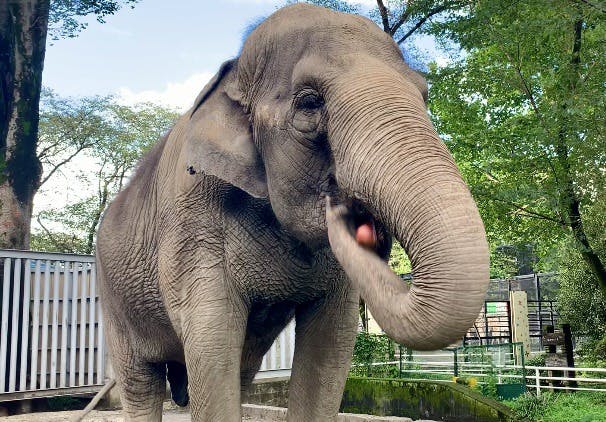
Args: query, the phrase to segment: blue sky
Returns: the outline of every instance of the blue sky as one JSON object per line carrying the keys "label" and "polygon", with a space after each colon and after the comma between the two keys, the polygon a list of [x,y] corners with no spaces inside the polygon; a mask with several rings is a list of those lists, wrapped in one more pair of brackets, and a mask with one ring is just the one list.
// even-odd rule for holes
{"label": "blue sky", "polygon": [[[239,50],[245,29],[260,18],[268,16],[287,0],[223,0],[219,1],[203,0],[141,0],[134,8],[124,7],[116,15],[106,17],[106,24],[100,24],[94,19],[87,19],[90,25],[75,38],[48,42],[42,83],[65,96],[76,96],[116,94],[128,103],[140,101],[154,101],[181,108],[187,107],[205,83],[225,60],[235,56]],[[359,0],[351,2],[373,4],[374,0]]]}
{"label": "blue sky", "polygon": [[[141,0],[134,9],[122,8],[116,15],[107,17],[105,25],[89,19],[89,27],[76,38],[48,42],[42,83],[63,95],[75,96],[101,94],[122,94],[133,99],[154,99],[152,93],[163,94],[170,100],[175,100],[168,91],[175,91],[175,96],[183,95],[186,90],[208,79],[223,61],[237,54],[241,42],[243,30],[254,20],[272,13],[282,2],[269,0],[225,0],[221,1],[165,0]],[[191,93],[192,101],[197,91]]]}
{"label": "blue sky", "polygon": [[[175,107],[184,110],[189,106],[199,91],[215,72],[223,61],[235,56],[239,50],[245,29],[260,18],[268,16],[287,0],[141,0],[134,8],[124,7],[116,15],[106,17],[106,24],[100,24],[93,18],[87,19],[90,25],[75,38],[48,42],[42,83],[64,96],[117,95],[124,103],[135,103],[139,101],[151,101]],[[351,0],[371,7],[376,4],[376,0]]]}

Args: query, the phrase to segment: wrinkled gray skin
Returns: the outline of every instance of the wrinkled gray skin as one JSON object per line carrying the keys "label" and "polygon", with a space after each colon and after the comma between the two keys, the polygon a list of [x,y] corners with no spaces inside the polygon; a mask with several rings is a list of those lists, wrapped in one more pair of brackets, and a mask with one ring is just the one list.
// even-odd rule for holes
{"label": "wrinkled gray skin", "polygon": [[[296,344],[290,388],[289,421],[334,421],[351,359],[358,318],[357,309],[360,293],[381,326],[394,339],[417,349],[436,349],[459,339],[478,314],[488,281],[488,253],[483,226],[472,199],[448,151],[436,135],[425,110],[426,82],[407,67],[396,44],[370,20],[307,5],[295,5],[276,12],[250,34],[237,60],[226,62],[169,134],[147,155],[131,182],[109,207],[98,235],[97,257],[107,337],[127,420],[159,421],[167,376],[175,399],[184,405],[189,397],[193,421],[239,421],[240,402],[270,345],[289,320],[296,318]],[[416,279],[410,290],[385,264],[393,236],[402,243],[411,259]],[[377,228],[377,251],[360,247],[354,239],[356,226],[372,218]]]}

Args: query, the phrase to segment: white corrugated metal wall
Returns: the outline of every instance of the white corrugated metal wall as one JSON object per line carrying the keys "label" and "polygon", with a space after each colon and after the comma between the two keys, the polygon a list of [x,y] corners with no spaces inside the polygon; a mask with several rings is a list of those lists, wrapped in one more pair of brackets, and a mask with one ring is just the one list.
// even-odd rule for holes
{"label": "white corrugated metal wall", "polygon": [[[103,326],[97,290],[95,261],[93,256],[9,250],[0,250],[0,401],[33,397],[32,392],[37,396],[73,394],[81,390],[91,391],[101,387],[105,382],[105,354]],[[294,320],[279,336],[263,360],[259,378],[289,375],[294,351]]]}

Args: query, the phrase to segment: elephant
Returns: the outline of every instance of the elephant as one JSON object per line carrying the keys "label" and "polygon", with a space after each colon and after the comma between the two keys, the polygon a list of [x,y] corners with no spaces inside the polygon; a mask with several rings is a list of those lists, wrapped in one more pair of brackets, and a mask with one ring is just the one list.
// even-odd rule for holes
{"label": "elephant", "polygon": [[[237,57],[225,62],[196,98],[192,106],[142,160],[126,187],[117,195],[104,214],[97,238],[96,255],[99,287],[108,348],[127,421],[161,421],[167,378],[176,403],[189,404],[193,421],[240,421],[241,404],[273,340],[294,317],[296,323],[294,356],[289,386],[288,421],[336,421],[358,328],[360,296],[382,328],[392,339],[418,350],[438,349],[459,340],[480,312],[488,283],[488,248],[483,224],[473,199],[453,159],[433,127],[426,110],[427,86],[423,77],[408,66],[398,45],[369,19],[307,4],[295,4],[276,11],[249,33]],[[391,271],[386,262],[393,239],[401,243],[410,258],[415,278],[410,286]],[[361,242],[363,231],[371,237]]]}

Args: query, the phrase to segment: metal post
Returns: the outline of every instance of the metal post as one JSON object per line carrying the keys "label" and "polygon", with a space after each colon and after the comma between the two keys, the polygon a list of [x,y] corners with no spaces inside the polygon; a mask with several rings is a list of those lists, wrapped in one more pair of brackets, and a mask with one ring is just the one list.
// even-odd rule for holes
{"label": "metal post", "polygon": [[[572,336],[570,324],[563,324],[562,327],[564,335],[564,347],[566,355],[567,367],[574,368],[574,353],[573,349]],[[574,379],[567,382],[569,387],[577,388],[578,384],[576,380],[576,371],[567,371],[566,376]]]}
{"label": "metal post", "polygon": [[399,378],[402,378],[402,347],[399,343],[398,345],[399,357]]}
{"label": "metal post", "polygon": [[543,327],[542,314],[542,301],[540,289],[540,283],[538,275],[536,273],[534,274],[536,289],[537,289],[538,309],[539,331],[541,336],[540,339],[541,343],[541,347],[543,346],[542,343]]}
{"label": "metal post", "polygon": [[538,396],[540,396],[541,393],[540,388],[539,369],[537,368],[535,368],[535,376],[536,394]]}
{"label": "metal post", "polygon": [[487,342],[490,341],[489,338],[488,316],[487,311],[487,301],[485,301],[484,304],[484,314],[485,330],[484,334],[487,339]]}
{"label": "metal post", "polygon": [[458,356],[457,349],[454,349],[453,358],[454,356],[454,376],[457,377],[458,377],[459,373],[458,366]]}

